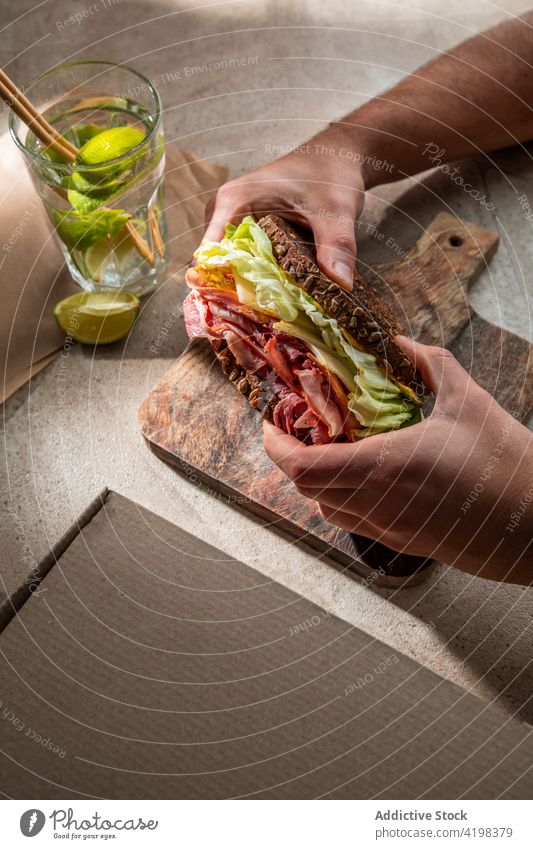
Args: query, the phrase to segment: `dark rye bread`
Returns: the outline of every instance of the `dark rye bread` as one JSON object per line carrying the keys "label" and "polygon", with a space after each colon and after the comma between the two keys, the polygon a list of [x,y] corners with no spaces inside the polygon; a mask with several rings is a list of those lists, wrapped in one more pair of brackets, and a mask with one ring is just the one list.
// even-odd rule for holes
{"label": "dark rye bread", "polygon": [[270,390],[266,389],[263,383],[255,374],[246,372],[244,368],[238,364],[233,354],[224,340],[212,339],[210,341],[219,362],[224,373],[237,389],[266,420],[273,422],[273,413],[280,399],[277,394]]}
{"label": "dark rye bread", "polygon": [[405,332],[396,318],[374,289],[358,273],[354,276],[353,293],[348,293],[328,278],[318,267],[314,243],[306,238],[306,234],[276,215],[268,215],[259,219],[258,223],[271,240],[275,257],[282,268],[289,273],[296,283],[306,292],[367,351],[375,356],[378,362],[386,371],[421,397],[430,394],[412,362],[393,340],[394,336]]}

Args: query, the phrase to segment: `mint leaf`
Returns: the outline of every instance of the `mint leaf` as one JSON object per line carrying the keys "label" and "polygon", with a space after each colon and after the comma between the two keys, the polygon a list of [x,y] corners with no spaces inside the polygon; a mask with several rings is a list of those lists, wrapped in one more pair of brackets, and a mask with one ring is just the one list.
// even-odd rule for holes
{"label": "mint leaf", "polygon": [[91,212],[85,213],[74,211],[54,211],[54,224],[58,234],[69,250],[77,249],[82,251],[109,235],[114,237],[133,216],[123,210],[116,210],[104,208],[99,208]]}
{"label": "mint leaf", "polygon": [[85,214],[91,213],[101,205],[101,199],[90,197],[74,189],[71,189],[67,191],[68,199],[72,206],[78,213]]}

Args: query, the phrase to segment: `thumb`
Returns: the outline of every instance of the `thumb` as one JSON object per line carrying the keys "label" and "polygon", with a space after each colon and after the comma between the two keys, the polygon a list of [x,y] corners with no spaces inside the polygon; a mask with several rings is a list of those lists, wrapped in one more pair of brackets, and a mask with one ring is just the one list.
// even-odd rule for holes
{"label": "thumb", "polygon": [[456,399],[464,398],[465,385],[471,381],[470,376],[451,353],[446,349],[436,346],[430,346],[416,342],[411,337],[397,336],[395,340],[399,346],[409,357],[414,363],[425,383],[433,392],[437,400],[435,406],[444,402],[448,405]]}
{"label": "thumb", "polygon": [[313,216],[309,222],[312,228],[315,240],[318,265],[330,278],[347,291],[352,291],[355,264],[356,248],[354,217],[349,214],[344,215],[331,213],[334,217],[330,220]]}

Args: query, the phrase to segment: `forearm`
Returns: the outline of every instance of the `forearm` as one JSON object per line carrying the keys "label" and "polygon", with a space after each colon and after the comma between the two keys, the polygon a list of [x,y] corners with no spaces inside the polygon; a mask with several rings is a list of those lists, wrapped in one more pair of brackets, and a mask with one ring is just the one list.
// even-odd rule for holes
{"label": "forearm", "polygon": [[343,146],[356,151],[362,164],[367,188],[423,171],[435,164],[435,153],[441,163],[476,153],[487,152],[533,138],[533,13],[528,13],[521,18],[503,23],[461,44],[404,79],[395,87],[333,124],[316,139],[339,148]]}
{"label": "forearm", "polygon": [[516,541],[506,547],[509,539],[511,523],[517,519],[510,519],[509,525],[504,528],[505,534],[502,540],[501,548],[489,556],[487,560],[482,562],[481,568],[474,563],[463,570],[490,580],[529,586],[533,586],[533,539],[531,535],[532,528],[530,519],[524,519],[524,528],[515,528]]}
{"label": "forearm", "polygon": [[354,226],[363,207],[365,190],[381,183],[396,180],[472,153],[491,150],[533,137],[533,69],[533,12],[519,19],[501,25],[464,43],[403,80],[399,85],[333,124],[295,151],[223,186],[206,212],[210,223],[204,237],[215,241],[222,238],[226,221],[238,221],[246,211],[259,216],[273,210],[311,229],[316,246],[318,264],[324,272],[346,290],[352,289],[356,246]]}
{"label": "forearm", "polygon": [[483,513],[484,506],[482,497],[479,501],[482,512],[479,524],[481,529],[473,538],[467,557],[465,570],[489,579],[525,585],[533,586],[533,441],[529,433],[522,453],[517,452],[515,463],[507,465],[499,487],[500,496],[493,511],[488,515]]}

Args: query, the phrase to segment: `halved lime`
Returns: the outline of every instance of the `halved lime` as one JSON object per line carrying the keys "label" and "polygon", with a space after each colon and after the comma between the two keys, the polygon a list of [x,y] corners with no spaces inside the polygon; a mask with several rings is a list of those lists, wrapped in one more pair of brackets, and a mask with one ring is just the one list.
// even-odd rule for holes
{"label": "halved lime", "polygon": [[116,127],[105,130],[89,139],[80,149],[79,158],[85,165],[94,165],[103,163],[121,156],[136,147],[145,137],[142,131],[133,127]]}
{"label": "halved lime", "polygon": [[112,343],[124,337],[131,329],[139,312],[140,301],[138,297],[129,292],[117,290],[116,292],[110,291],[77,293],[58,302],[54,308],[54,315],[61,329],[76,341],[91,345]]}

